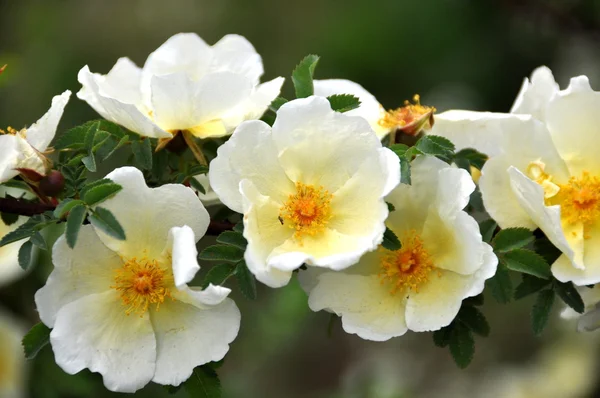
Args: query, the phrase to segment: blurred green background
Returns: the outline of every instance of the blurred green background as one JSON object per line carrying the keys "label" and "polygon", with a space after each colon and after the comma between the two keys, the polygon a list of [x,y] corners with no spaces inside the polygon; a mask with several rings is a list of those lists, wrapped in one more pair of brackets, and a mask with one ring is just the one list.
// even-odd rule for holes
{"label": "blurred green background", "polygon": [[[263,56],[266,80],[280,75],[288,77],[296,63],[308,53],[321,55],[317,78],[347,78],[361,83],[388,108],[396,107],[418,92],[423,103],[442,109],[459,108],[508,112],[523,80],[537,65],[549,65],[563,88],[571,75],[588,74],[594,88],[600,88],[600,1],[590,0],[487,0],[312,0],[296,1],[250,0],[154,0],[20,1],[0,0],[0,65],[9,64],[0,81],[0,127],[10,125],[18,128],[33,123],[48,109],[51,97],[67,89],[78,92],[77,71],[87,63],[94,72],[106,73],[120,56],[128,56],[142,67],[147,55],[174,33],[193,31],[212,44],[229,32],[245,35]],[[242,329],[220,371],[225,397],[407,398],[416,397],[600,397],[598,370],[598,340],[594,334],[576,334],[574,324],[559,319],[557,310],[542,338],[533,338],[529,318],[532,298],[500,307],[488,298],[485,309],[493,331],[489,339],[477,339],[476,359],[466,371],[456,369],[447,351],[434,347],[429,333],[409,334],[386,343],[367,342],[344,333],[337,322],[328,338],[328,314],[309,312],[305,295],[296,283],[275,291],[261,287],[257,301],[251,302],[233,293],[242,311]],[[103,389],[100,378],[86,371],[76,376],[67,376],[54,364],[50,348],[27,365],[25,388],[26,396],[44,398],[117,396]],[[51,265],[43,253],[39,265],[28,277],[0,289],[0,307],[26,328],[38,321],[32,295],[43,284]],[[73,96],[60,125],[59,132],[97,116],[91,108]],[[135,396],[153,397],[170,396],[160,386],[149,386]],[[291,97],[291,84],[287,81],[284,93]]]}

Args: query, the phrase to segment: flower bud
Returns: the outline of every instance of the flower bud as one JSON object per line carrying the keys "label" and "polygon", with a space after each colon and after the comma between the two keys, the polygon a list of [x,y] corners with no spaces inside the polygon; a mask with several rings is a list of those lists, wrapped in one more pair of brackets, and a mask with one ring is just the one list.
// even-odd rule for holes
{"label": "flower bud", "polygon": [[49,196],[56,196],[64,190],[65,183],[63,175],[57,170],[52,170],[49,174],[40,180],[39,184],[39,188],[42,193]]}

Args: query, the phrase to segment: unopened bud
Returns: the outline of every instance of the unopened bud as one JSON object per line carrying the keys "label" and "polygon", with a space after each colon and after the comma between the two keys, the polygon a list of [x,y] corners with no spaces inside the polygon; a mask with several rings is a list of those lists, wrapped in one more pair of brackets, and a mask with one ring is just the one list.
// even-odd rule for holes
{"label": "unopened bud", "polygon": [[65,181],[63,176],[60,172],[56,170],[52,170],[49,174],[40,180],[39,184],[39,188],[42,193],[48,196],[54,197],[61,193],[65,185]]}

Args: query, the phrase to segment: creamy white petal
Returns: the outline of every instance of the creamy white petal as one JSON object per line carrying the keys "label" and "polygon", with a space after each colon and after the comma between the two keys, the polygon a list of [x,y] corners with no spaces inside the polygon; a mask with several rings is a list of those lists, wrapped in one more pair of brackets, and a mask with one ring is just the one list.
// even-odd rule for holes
{"label": "creamy white petal", "polygon": [[396,336],[400,336],[406,333],[407,329],[404,313],[406,303],[401,294],[392,295],[388,289],[382,285],[379,279],[376,275],[369,276],[349,275],[344,272],[328,272],[319,276],[317,284],[311,292],[309,298],[309,306],[314,312],[325,309],[334,312],[342,317],[342,326],[347,333],[357,334],[361,338],[377,341],[384,341]]}
{"label": "creamy white petal", "polygon": [[552,266],[552,273],[557,279],[564,282],[571,281],[575,284],[580,286],[600,283],[600,225],[596,225],[586,229],[585,233],[586,237],[583,243],[583,262],[585,269],[577,268],[569,258],[567,253],[558,258]]}
{"label": "creamy white petal", "polygon": [[0,183],[6,182],[19,174],[18,170],[15,170],[20,153],[19,148],[18,138],[13,135],[5,134],[7,135],[0,135]]}
{"label": "creamy white petal", "polygon": [[544,121],[546,118],[546,109],[549,101],[554,94],[559,91],[559,87],[555,80],[551,70],[547,67],[543,66],[535,69],[531,76],[531,81],[527,78],[525,78],[518,95],[509,113],[518,114],[528,114],[539,120]]}
{"label": "creamy white petal", "polygon": [[218,148],[217,156],[210,164],[209,178],[210,184],[221,200],[227,207],[239,213],[243,213],[243,200],[240,191],[240,182],[244,179],[250,179],[261,194],[270,196],[279,202],[283,202],[294,189],[294,185],[287,177],[277,158],[277,149],[273,141],[270,128],[266,123],[259,121],[248,121],[241,124],[234,132],[230,139]]}
{"label": "creamy white petal", "polygon": [[390,129],[382,126],[379,122],[385,114],[385,110],[378,100],[362,86],[352,81],[343,79],[328,79],[324,80],[314,80],[314,94],[320,96],[327,97],[332,95],[349,94],[356,96],[361,102],[359,108],[344,113],[350,116],[360,116],[367,120],[378,137],[382,138],[389,133]]}
{"label": "creamy white petal", "polygon": [[600,175],[600,158],[597,153],[600,146],[600,111],[600,93],[592,90],[586,76],[573,77],[568,88],[555,95],[548,106],[547,117],[547,126],[558,151],[567,164],[572,175],[578,177],[586,170],[594,175]]}
{"label": "creamy white petal", "polygon": [[171,255],[172,261],[173,274],[176,287],[180,288],[192,280],[200,268],[197,259],[198,252],[196,248],[196,238],[192,229],[186,225],[182,227],[174,227],[169,230],[168,237],[168,241],[166,250]]}
{"label": "creamy white petal", "polygon": [[54,265],[54,269],[48,278],[45,286],[38,290],[35,295],[35,301],[40,318],[49,328],[54,326],[57,314],[63,306],[82,297],[111,290],[111,286],[115,283],[115,271],[123,266],[123,262],[117,254],[106,247],[99,239],[91,225],[83,225],[80,230],[75,248],[68,248],[64,234],[54,244],[52,252],[52,261]]}
{"label": "creamy white petal", "polygon": [[142,106],[143,100],[141,92],[141,86],[142,70],[126,56],[118,59],[116,63],[102,81],[99,81],[100,93],[108,97],[116,99],[124,103]]}
{"label": "creamy white petal", "polygon": [[498,263],[498,259],[494,253],[492,247],[483,241],[481,244],[483,248],[483,262],[481,266],[472,276],[473,278],[471,288],[465,297],[473,297],[483,292],[486,280],[494,276],[497,270]]}
{"label": "creamy white petal", "polygon": [[278,116],[273,126],[273,139],[279,151],[279,159],[285,171],[291,180],[322,187],[334,193],[351,176],[357,171],[366,157],[370,156],[373,150],[381,148],[381,143],[364,118],[348,116],[332,110],[326,98],[313,96],[288,102],[278,110]]}
{"label": "creamy white petal", "polygon": [[233,300],[228,299],[215,306],[199,308],[192,305],[176,301],[167,301],[161,305],[160,311],[154,311],[150,314],[157,341],[156,370],[152,382],[163,384],[178,385],[190,377],[194,368],[209,362],[221,360],[229,350],[229,345],[237,336],[240,325],[240,313]]}
{"label": "creamy white petal", "polygon": [[418,201],[418,195],[415,195],[415,185],[399,184],[384,200],[394,206],[395,210],[389,213],[386,224],[389,228],[397,234],[400,234],[405,231],[415,230],[417,232],[421,232],[423,226],[427,215],[427,209],[429,204]]}
{"label": "creamy white petal", "polygon": [[250,120],[260,118],[274,99],[280,94],[281,88],[285,80],[283,77],[278,77],[270,81],[260,84],[254,88],[252,92],[243,104],[227,113],[224,117],[224,123],[230,129],[240,123],[240,120]]}
{"label": "creamy white petal", "polygon": [[257,84],[264,71],[261,57],[250,42],[242,36],[234,34],[227,34],[212,46],[213,56],[211,67],[211,71],[229,71],[246,76],[255,84]]}
{"label": "creamy white petal", "polygon": [[65,107],[69,100],[72,91],[67,90],[60,95],[53,97],[51,106],[47,113],[43,116],[35,123],[28,128],[26,132],[26,139],[35,149],[41,152],[45,151],[54,137]]}
{"label": "creamy white petal", "polygon": [[117,292],[113,290],[102,293],[89,295],[67,304],[58,312],[50,340],[57,364],[67,373],[74,374],[86,368],[102,374],[105,387],[111,391],[126,392],[134,392],[146,385],[153,378],[156,358],[156,340],[148,313],[142,316],[126,315]]}
{"label": "creamy white petal", "polygon": [[143,254],[152,259],[159,258],[167,243],[169,231],[172,227],[188,225],[197,238],[205,234],[210,220],[208,213],[198,198],[191,189],[180,184],[166,184],[156,188],[147,187],[142,172],[132,167],[121,167],[105,176],[123,187],[122,191],[102,203],[101,206],[111,211],[124,229],[126,236],[126,241],[117,240],[97,230],[98,235],[107,246],[126,258],[139,257]]}
{"label": "creamy white petal", "polygon": [[77,94],[78,98],[86,101],[95,111],[108,120],[121,125],[141,135],[156,138],[169,138],[173,135],[165,131],[152,122],[148,116],[142,112],[138,106],[122,102],[116,99],[106,96],[101,93],[97,80],[100,76],[95,75],[90,72],[88,66],[84,66],[79,72],[78,77],[78,81],[82,84],[82,88]]}

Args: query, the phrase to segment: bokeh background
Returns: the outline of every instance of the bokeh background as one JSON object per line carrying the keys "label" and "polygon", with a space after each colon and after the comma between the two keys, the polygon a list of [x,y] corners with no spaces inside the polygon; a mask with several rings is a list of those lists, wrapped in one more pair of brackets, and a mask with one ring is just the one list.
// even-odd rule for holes
{"label": "bokeh background", "polygon": [[[120,56],[127,56],[142,66],[147,55],[174,33],[193,30],[211,44],[229,32],[245,35],[263,56],[266,79],[288,75],[305,54],[314,53],[322,57],[316,73],[318,78],[346,78],[359,82],[389,108],[398,106],[418,92],[423,103],[442,109],[459,108],[508,112],[523,80],[537,65],[549,65],[563,88],[571,76],[587,74],[596,90],[600,86],[600,1],[594,0],[343,0],[274,1],[270,0],[112,0],[17,1],[0,0],[0,65],[9,64],[0,81],[0,126],[22,127],[33,123],[48,109],[51,97],[67,89],[78,92],[77,71],[87,63],[93,71],[106,73]],[[435,348],[429,333],[412,334],[384,343],[367,342],[346,334],[336,322],[328,335],[329,315],[308,310],[306,296],[296,282],[278,291],[260,287],[258,300],[251,302],[234,293],[243,315],[242,328],[220,372],[225,398],[289,398],[534,397],[600,397],[599,340],[595,334],[576,334],[574,324],[560,319],[557,305],[549,326],[541,338],[533,338],[529,320],[532,298],[502,306],[487,297],[484,309],[493,330],[488,339],[477,338],[476,358],[466,371],[457,370],[447,350]],[[38,321],[32,295],[43,284],[51,266],[47,255],[41,252],[38,266],[26,277],[0,289],[0,383],[13,379],[30,398],[113,397],[102,387],[100,377],[87,371],[75,376],[66,375],[54,363],[49,347],[26,365],[5,363],[14,357],[7,330],[23,331]],[[58,131],[98,117],[88,105],[72,96]],[[150,386],[135,395],[140,397],[187,396],[183,391],[171,396],[161,386]],[[291,97],[291,83],[287,81],[284,93]]]}

